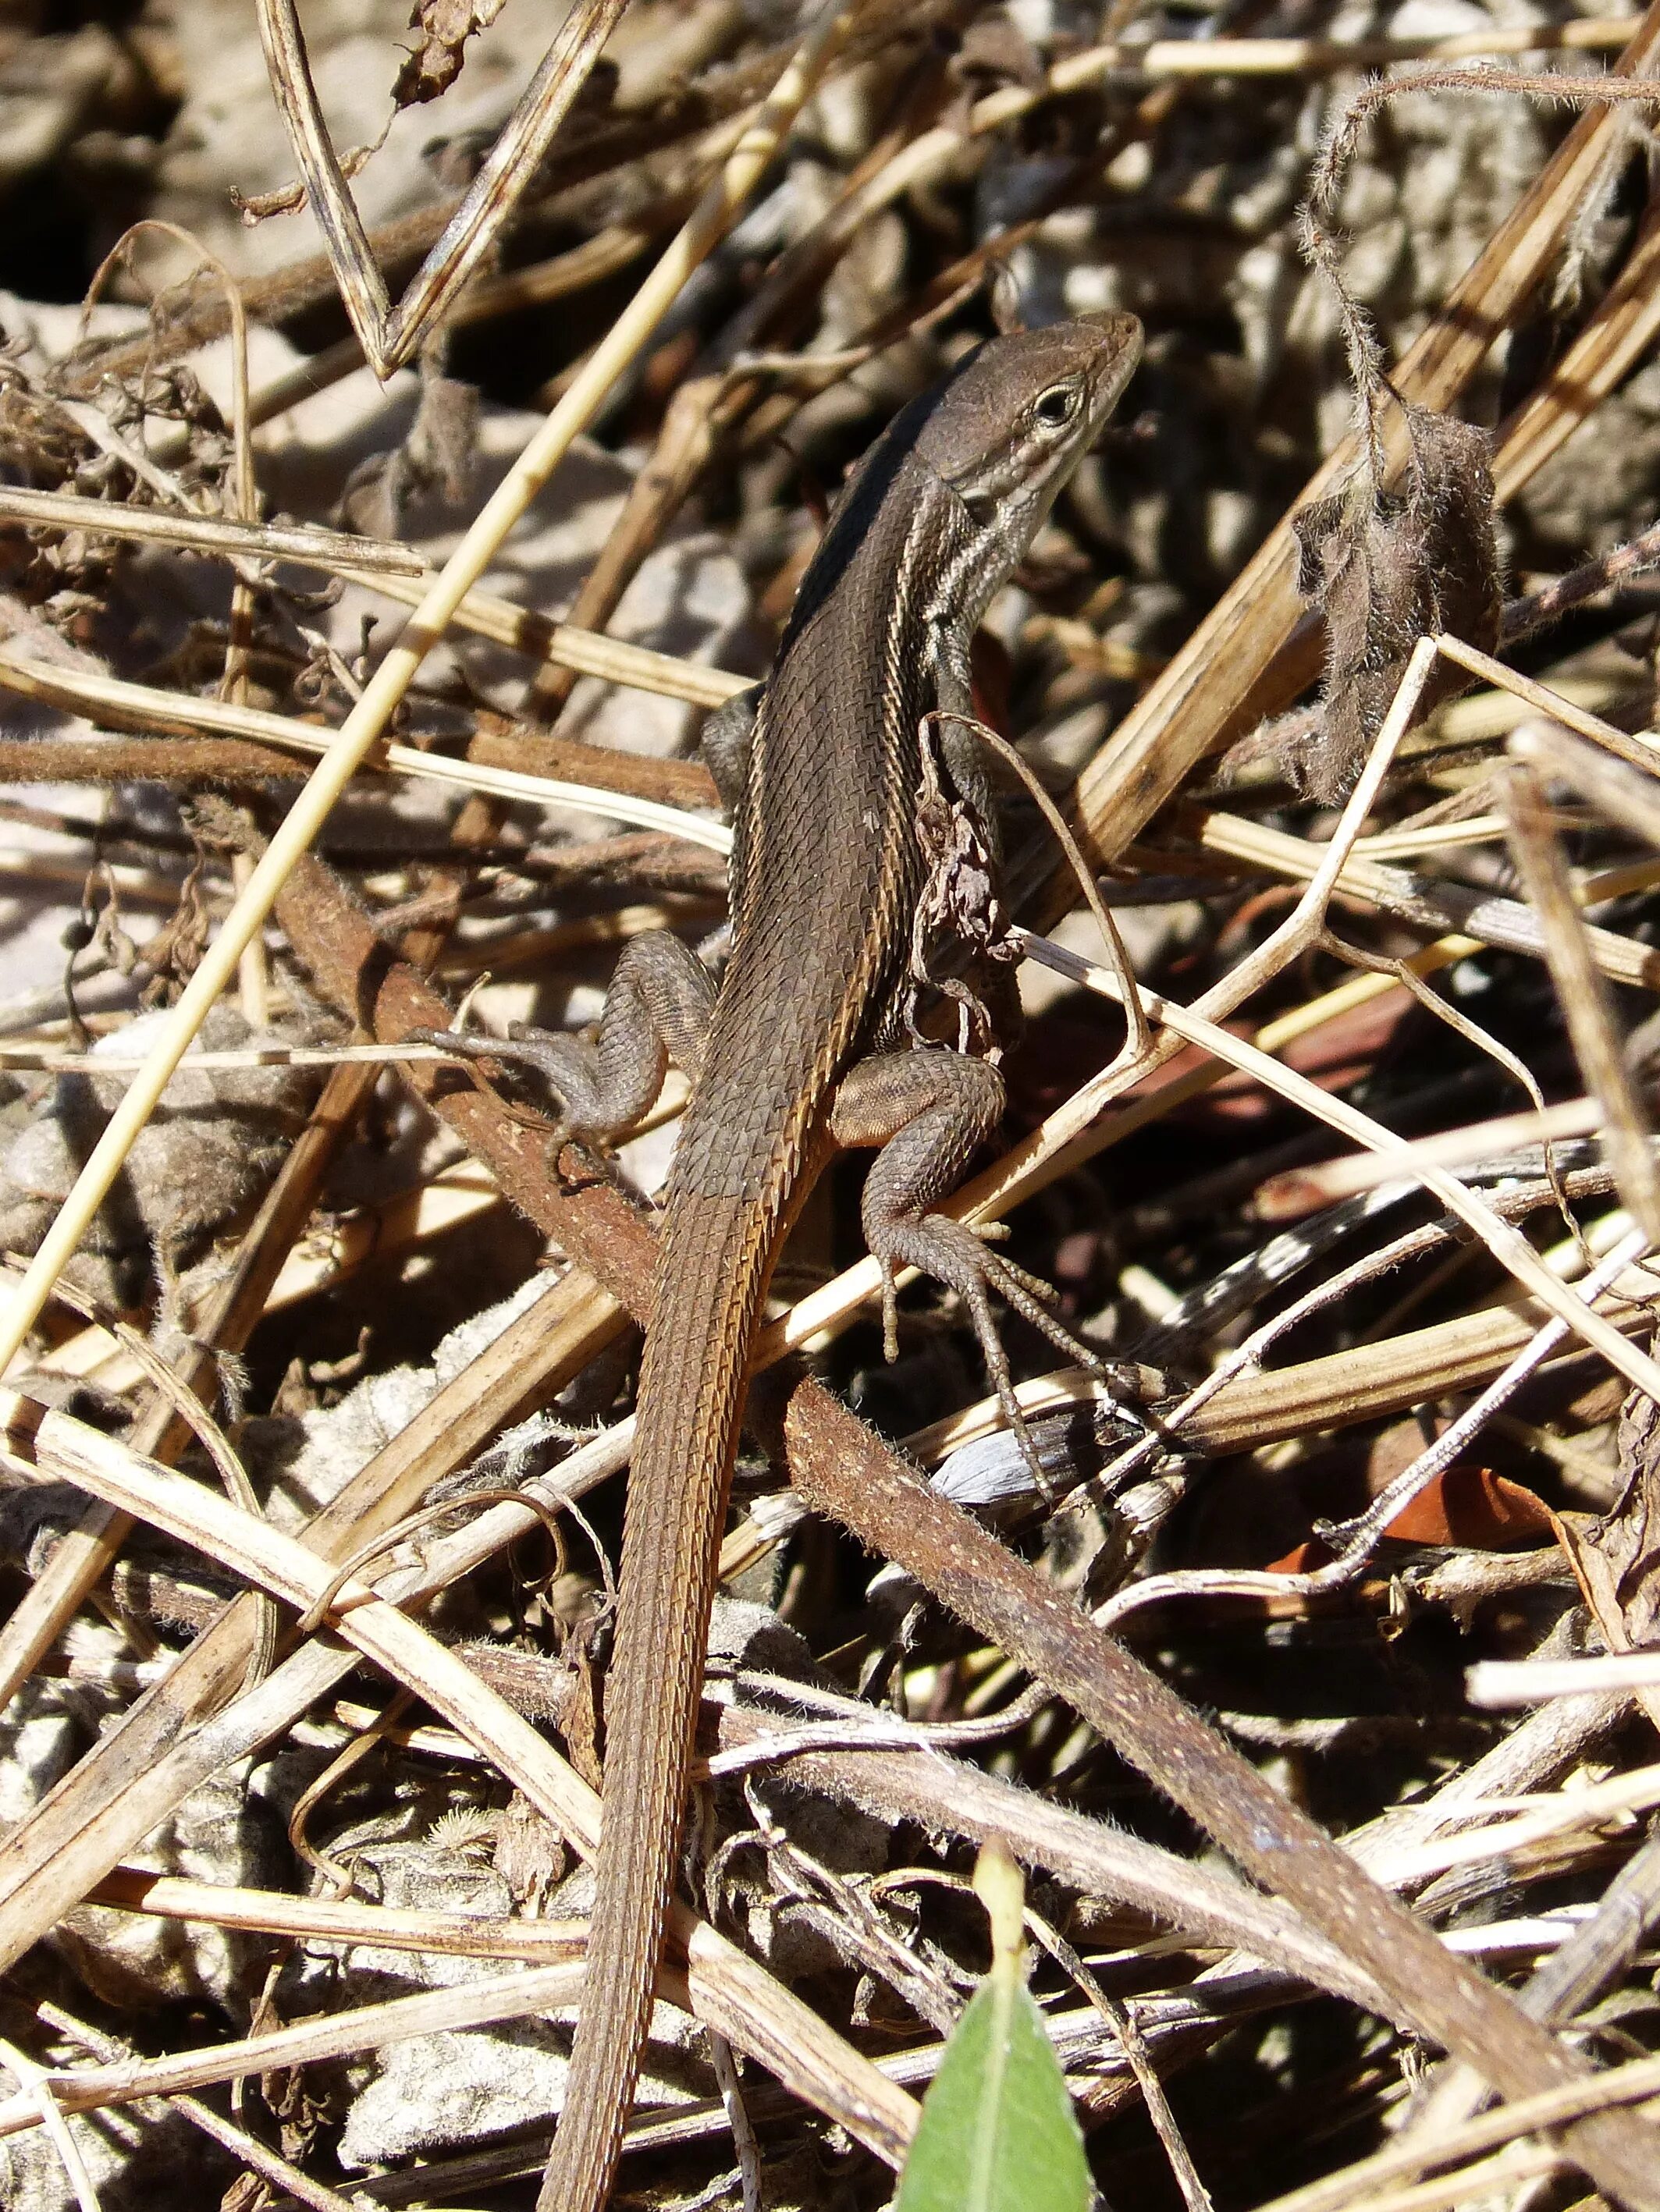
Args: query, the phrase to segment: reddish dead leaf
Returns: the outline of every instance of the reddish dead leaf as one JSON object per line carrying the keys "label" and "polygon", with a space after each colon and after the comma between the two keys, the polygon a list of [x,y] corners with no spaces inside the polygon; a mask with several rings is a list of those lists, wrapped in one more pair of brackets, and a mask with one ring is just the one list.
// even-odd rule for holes
{"label": "reddish dead leaf", "polygon": [[[1400,1541],[1485,1552],[1517,1549],[1555,1533],[1552,1516],[1534,1492],[1485,1467],[1462,1464],[1436,1480],[1387,1526],[1386,1537]],[[1330,1550],[1316,1540],[1308,1538],[1268,1564],[1266,1571],[1289,1575],[1310,1572],[1329,1561]]]}
{"label": "reddish dead leaf", "polygon": [[1484,1466],[1457,1464],[1435,1480],[1390,1522],[1385,1534],[1402,1541],[1490,1551],[1513,1547],[1553,1534],[1553,1520],[1535,1492]]}

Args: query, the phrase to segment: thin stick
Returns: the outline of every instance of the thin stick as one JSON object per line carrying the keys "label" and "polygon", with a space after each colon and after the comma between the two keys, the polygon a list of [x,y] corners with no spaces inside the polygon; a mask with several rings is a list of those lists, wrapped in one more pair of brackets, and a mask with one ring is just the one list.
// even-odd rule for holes
{"label": "thin stick", "polygon": [[1506,1710],[1590,1692],[1627,1692],[1660,1687],[1660,1650],[1641,1650],[1572,1659],[1475,1662],[1465,1671],[1466,1696],[1472,1705],[1488,1710]]}
{"label": "thin stick", "polygon": [[1151,1051],[1151,1033],[1140,999],[1133,967],[1112,915],[1102,898],[1096,879],[1062,814],[1017,748],[992,726],[976,717],[939,710],[924,720],[952,720],[964,726],[1019,780],[1061,847],[1098,928],[1120,986],[1128,1036],[1117,1060],[1131,1064],[1143,1061]]}
{"label": "thin stick", "polygon": [[[301,1610],[324,1595],[331,1569],[309,1546],[241,1511],[229,1501],[9,1389],[0,1390],[1,1455],[26,1479],[63,1478],[165,1530],[287,1603]],[[698,2014],[746,2051],[765,2050],[769,2067],[896,2166],[915,2123],[914,2104],[794,1997],[684,1907],[675,1906],[672,1925],[685,1953]],[[456,1726],[587,1857],[598,1850],[600,1800],[532,1725],[466,1665],[461,1656],[371,1588],[348,1582],[336,1602],[338,1632]],[[392,1571],[387,1584],[404,1601],[428,1577],[429,1565]],[[258,1691],[238,1700],[240,1711],[281,1694],[292,1658]],[[496,1506],[480,1522],[501,1515],[523,1519],[524,1506]],[[476,1545],[479,1523],[441,1548]],[[0,2132],[11,2108],[0,2106]]]}
{"label": "thin stick", "polygon": [[[88,2111],[232,2079],[239,2075],[305,2063],[432,2033],[475,2027],[551,2010],[572,2002],[581,1991],[583,1966],[575,1961],[519,1970],[339,2012],[317,2014],[266,2033],[158,2058],[130,2060],[110,2066],[66,2069],[42,2077],[62,2112]],[[31,2093],[0,2101],[0,2136],[12,2136],[40,2122],[40,2100]]]}
{"label": "thin stick", "polygon": [[[1548,1107],[1543,1113],[1519,1112],[1455,1128],[1414,1140],[1419,1155],[1448,1167],[1503,1157],[1506,1153],[1556,1139],[1593,1134],[1602,1126],[1602,1110],[1595,1099],[1583,1097]],[[1257,1219],[1268,1221],[1292,1218],[1396,1179],[1396,1170],[1387,1163],[1369,1156],[1349,1155],[1270,1177],[1258,1187],[1253,1207]]]}
{"label": "thin stick", "polygon": [[1299,75],[1384,66],[1401,61],[1464,59],[1492,55],[1548,51],[1619,49],[1631,35],[1633,19],[1628,16],[1521,28],[1491,28],[1437,39],[1391,38],[1344,41],[1309,38],[1233,38],[1158,40],[1120,49],[1123,73],[1152,78]]}
{"label": "thin stick", "polygon": [[368,570],[420,576],[426,568],[424,558],[416,548],[311,526],[253,523],[94,499],[82,495],[0,486],[0,520],[178,546],[259,561],[284,560],[312,565],[328,573]]}
{"label": "thin stick", "polygon": [[1622,2065],[1584,2081],[1515,2100],[1486,2114],[1438,2142],[1386,2150],[1261,2208],[1259,2212],[1347,2212],[1382,2183],[1478,2155],[1527,2134],[1560,2124],[1587,2112],[1644,2100],[1660,2093],[1660,2059],[1647,2059]]}
{"label": "thin stick", "polygon": [[1560,693],[1524,675],[1454,635],[1441,635],[1434,641],[1439,654],[1519,699],[1541,714],[1585,738],[1633,766],[1651,774],[1660,770],[1660,738],[1650,732],[1625,732]]}
{"label": "thin stick", "polygon": [[[1219,1025],[1147,992],[1143,997],[1150,1018],[1258,1079],[1266,1088],[1304,1108],[1360,1145],[1394,1162],[1401,1176],[1422,1183],[1472,1228],[1501,1266],[1646,1396],[1660,1405],[1660,1368],[1555,1276],[1523,1236],[1473,1195],[1468,1187],[1433,1163],[1420,1159],[1412,1144]],[[1107,970],[1057,945],[1017,929],[1015,933],[1031,956],[1106,997],[1116,999],[1116,981]]]}
{"label": "thin stick", "polygon": [[[124,719],[247,738],[321,757],[325,763],[295,805],[296,813],[327,769],[351,725],[350,719],[337,733],[271,712],[22,659],[0,650],[0,686],[95,717],[100,711]],[[731,851],[732,832],[720,822],[595,784],[577,784],[387,742],[376,757],[387,770],[511,799],[560,806],[686,838],[724,856]],[[228,932],[243,908],[240,896],[224,926]]]}
{"label": "thin stick", "polygon": [[497,547],[674,300],[686,278],[721,238],[778,146],[840,32],[842,9],[823,6],[769,102],[691,217],[467,532],[400,640],[377,670],[318,771],[273,837],[244,893],[167,1020],[155,1049],[115,1112],[0,1322],[0,1372],[21,1348],[62,1268],[75,1251],[206,1014],[234,972],[243,946],[264,923],[284,884],[409,685],[464,594],[479,580]]}
{"label": "thin stick", "polygon": [[[320,1067],[354,1064],[397,1066],[422,1062],[466,1065],[466,1057],[436,1046],[408,1042],[328,1047],[268,1045],[187,1052],[179,1064],[183,1072],[243,1070],[267,1066]],[[31,1044],[0,1044],[0,1067],[18,1071],[103,1075],[138,1073],[147,1063],[144,1056],[54,1051]]]}
{"label": "thin stick", "polygon": [[1562,732],[1548,722],[1528,721],[1512,732],[1506,747],[1510,756],[1554,778],[1562,780],[1610,819],[1660,848],[1660,751],[1642,769],[1609,757],[1606,752]]}
{"label": "thin stick", "polygon": [[63,2077],[44,2069],[9,2042],[0,2039],[0,2055],[20,2083],[20,2094],[11,2100],[14,2106],[33,2107],[33,2118],[43,2124],[62,2164],[82,2212],[101,2212],[96,2191],[55,2096],[54,2082]]}
{"label": "thin stick", "polygon": [[405,359],[474,269],[521,196],[594,64],[628,0],[585,0],[571,9],[466,194],[394,310],[322,116],[294,0],[256,0],[256,11],[271,83],[343,299],[367,361],[383,381]]}
{"label": "thin stick", "polygon": [[1566,1029],[1587,1087],[1602,1106],[1605,1152],[1624,1200],[1652,1246],[1660,1241],[1660,1190],[1646,1114],[1624,1060],[1610,992],[1590,955],[1584,927],[1561,848],[1551,828],[1545,794],[1535,773],[1519,759],[1508,763],[1501,787],[1512,848],[1520,873],[1544,931],[1547,958]]}

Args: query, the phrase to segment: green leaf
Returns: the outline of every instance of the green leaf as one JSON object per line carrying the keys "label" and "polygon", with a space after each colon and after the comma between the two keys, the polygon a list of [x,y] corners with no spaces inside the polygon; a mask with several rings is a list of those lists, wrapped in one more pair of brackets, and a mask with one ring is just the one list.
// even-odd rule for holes
{"label": "green leaf", "polygon": [[1038,2008],[1024,1984],[1018,1944],[1008,1941],[996,1906],[992,1909],[998,1937],[992,1970],[949,2039],[937,2075],[923,2102],[919,2126],[903,2172],[892,2212],[1086,2212],[1092,2189],[1080,2131]]}

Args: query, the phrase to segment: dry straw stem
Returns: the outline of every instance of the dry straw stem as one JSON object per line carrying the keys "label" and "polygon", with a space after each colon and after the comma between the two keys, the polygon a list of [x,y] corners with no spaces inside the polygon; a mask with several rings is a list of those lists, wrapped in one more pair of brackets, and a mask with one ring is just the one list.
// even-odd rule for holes
{"label": "dry straw stem", "polygon": [[[156,728],[184,729],[243,738],[324,757],[326,769],[344,735],[261,709],[170,692],[113,678],[29,663],[0,651],[0,686],[53,705]],[[536,775],[480,762],[459,760],[389,741],[376,747],[374,764],[386,770],[515,801],[562,807],[605,818],[623,820],[698,844],[725,857],[731,850],[732,832],[721,823],[631,793]],[[230,930],[242,908],[240,898],[223,927]]]}
{"label": "dry straw stem", "polygon": [[[1353,856],[1345,865],[1338,891],[1414,924],[1439,931],[1456,928],[1469,940],[1542,958],[1547,942],[1540,919],[1527,905],[1444,880],[1421,878],[1371,860]],[[1197,825],[1203,847],[1294,879],[1311,877],[1321,849],[1291,834],[1238,817],[1213,811]],[[1660,987],[1660,955],[1644,943],[1590,924],[1586,930],[1586,945],[1597,969],[1612,981],[1652,989]],[[1581,886],[1582,902],[1593,903],[1660,881],[1660,861],[1620,872],[1615,890],[1604,877]],[[1456,658],[1449,649],[1453,641],[1440,638],[1437,647]]]}
{"label": "dry straw stem", "polygon": [[[1414,1141],[1419,1155],[1447,1168],[1499,1158],[1506,1153],[1545,1142],[1593,1133],[1601,1127],[1602,1109],[1596,1099],[1582,1098],[1564,1102],[1540,1112],[1521,1112],[1465,1125]],[[1388,1164],[1375,1158],[1350,1155],[1270,1177],[1257,1188],[1253,1210],[1256,1219],[1266,1221],[1295,1218],[1397,1178]]]}
{"label": "dry straw stem", "polygon": [[1545,934],[1547,960],[1568,1032],[1585,1082],[1602,1106],[1603,1145],[1623,1199],[1651,1245],[1660,1242],[1660,1188],[1646,1114],[1625,1061],[1610,994],[1589,951],[1585,925],[1576,902],[1564,854],[1552,830],[1545,793],[1533,772],[1520,761],[1511,761],[1500,785],[1512,852]]}
{"label": "dry straw stem", "polygon": [[[472,589],[465,595],[453,613],[456,624],[506,647],[550,659],[582,674],[707,708],[717,707],[746,687],[748,679],[564,623],[555,623],[496,594]],[[417,576],[409,576],[377,564],[386,541],[349,538],[338,541],[347,547],[367,546],[371,560],[341,562],[341,574],[403,604],[417,606],[436,583],[436,574],[423,565]],[[240,531],[243,526],[215,522],[210,527],[224,532]],[[119,514],[156,511],[122,509]]]}
{"label": "dry straw stem", "polygon": [[238,2128],[197,2099],[181,2094],[169,2100],[173,2109],[220,2144],[275,2190],[279,2190],[314,2212],[362,2212],[359,2204],[314,2180],[246,2130]]}
{"label": "dry straw stem", "polygon": [[679,235],[575,378],[569,390],[481,511],[352,709],[319,769],[283,821],[168,1018],[148,1064],[125,1095],[40,1248],[23,1285],[0,1317],[0,1373],[16,1355],[59,1274],[89,1226],[183,1054],[236,969],[241,952],[264,923],[296,860],[306,851],[469,589],[477,584],[496,550],[669,307],[684,282],[725,232],[787,131],[838,35],[844,9],[823,6],[772,96]]}
{"label": "dry straw stem", "polygon": [[55,2076],[9,2042],[0,2039],[0,2057],[21,2085],[20,2094],[9,2101],[22,2111],[21,2125],[44,2124],[82,2212],[100,2212],[96,2192],[78,2148],[68,2129],[55,2094]]}
{"label": "dry straw stem", "polygon": [[477,266],[538,168],[628,0],[580,0],[571,9],[487,159],[395,310],[330,139],[310,71],[304,39],[293,0],[256,0],[256,11],[272,86],[343,299],[367,361],[383,380],[410,354]]}
{"label": "dry straw stem", "polygon": [[1569,729],[1648,776],[1660,772],[1660,736],[1645,732],[1627,733],[1554,690],[1511,668],[1459,639],[1444,635],[1437,640],[1437,648],[1444,657],[1506,691],[1537,714]]}
{"label": "dry straw stem", "polygon": [[[434,1045],[406,1042],[328,1047],[258,1046],[186,1053],[179,1072],[243,1070],[270,1066],[394,1066],[421,1061],[461,1065],[465,1057]],[[36,1046],[0,1043],[0,1068],[56,1073],[118,1073],[136,1072],[144,1065],[143,1056],[66,1052]]]}
{"label": "dry straw stem", "polygon": [[1151,77],[1197,77],[1216,76],[1300,75],[1386,66],[1397,62],[1465,59],[1495,55],[1561,50],[1595,51],[1620,48],[1630,37],[1633,18],[1628,15],[1505,30],[1496,27],[1437,39],[1400,37],[1353,40],[1286,38],[1216,38],[1155,41],[1117,48],[1124,73]]}
{"label": "dry straw stem", "polygon": [[[574,624],[552,622],[495,594],[475,589],[466,592],[453,613],[456,623],[502,645],[534,655],[574,672],[707,708],[718,707],[747,687],[751,679],[634,645]],[[419,581],[388,573],[363,573],[354,580],[403,605],[417,605],[433,582],[433,572],[424,570]]]}
{"label": "dry straw stem", "polygon": [[[1116,855],[1208,752],[1294,690],[1315,672],[1312,649],[1277,672],[1274,665],[1302,623],[1304,610],[1295,587],[1297,550],[1291,522],[1297,508],[1329,492],[1350,473],[1359,455],[1352,438],[1317,471],[1292,509],[1116,729],[1078,781],[1075,823],[1085,848],[1104,861]],[[1468,384],[1491,346],[1534,289],[1574,222],[1623,124],[1608,110],[1583,117],[1390,378],[1403,397],[1432,408],[1445,408]],[[1616,65],[1622,75],[1645,75],[1660,46],[1660,0],[1645,12]],[[1059,912],[1066,901],[1057,871],[1045,911]],[[1535,467],[1551,442],[1542,436],[1534,442],[1530,465]],[[1501,443],[1494,465],[1505,489],[1507,448]],[[1391,424],[1394,458],[1404,453],[1404,438]],[[1560,386],[1562,363],[1547,387]],[[1559,426],[1565,437],[1578,416]]]}
{"label": "dry straw stem", "polygon": [[1487,1710],[1505,1710],[1593,1692],[1629,1692],[1660,1686],[1660,1651],[1641,1650],[1565,1660],[1481,1661],[1466,1669],[1466,1694],[1472,1704]]}
{"label": "dry straw stem", "polygon": [[0,520],[172,545],[237,556],[250,562],[286,560],[315,567],[330,573],[367,570],[420,574],[425,564],[416,549],[307,525],[283,525],[237,521],[68,494],[0,486]]}
{"label": "dry straw stem", "polygon": [[[1487,2154],[1527,2134],[1554,2127],[1580,2113],[1619,2104],[1637,2103],[1660,2094],[1660,2059],[1646,2059],[1616,2067],[1580,2084],[1515,2100],[1482,2116],[1436,2142],[1386,2150],[1261,2207],[1259,2212],[1352,2212],[1363,2204],[1371,2212],[1377,2201],[1371,2193],[1388,2182]],[[1481,2193],[1472,2187],[1469,2199]]]}
{"label": "dry straw stem", "polygon": [[[1270,1372],[1239,1374],[1206,1408],[1188,1419],[1183,1433],[1199,1449],[1218,1456],[1388,1415],[1484,1381],[1529,1345],[1538,1324],[1527,1316],[1501,1306]],[[1649,1316],[1624,1300],[1608,1306],[1610,1325],[1648,1329]]]}
{"label": "dry straw stem", "polygon": [[317,1941],[542,1965],[581,1958],[586,1924],[579,1921],[543,1920],[379,1905],[355,1899],[343,1901],[180,1879],[123,1867],[98,1883],[89,1900],[125,1911]]}
{"label": "dry straw stem", "polygon": [[1496,500],[1501,506],[1519,490],[1650,351],[1660,326],[1660,201],[1648,208],[1627,259],[1580,334],[1554,367],[1541,389],[1518,408],[1496,434],[1493,468]]}
{"label": "dry straw stem", "polygon": [[[112,2065],[58,2070],[46,2077],[60,2112],[89,2111],[173,2094],[244,2075],[334,2059],[418,2036],[466,2029],[569,2007],[580,1996],[584,1970],[579,1961],[491,1975],[446,1989],[316,2016],[265,2033],[157,2059],[122,2061]],[[0,2138],[38,2124],[42,2117],[37,2099],[21,2094],[0,2102]]]}
{"label": "dry straw stem", "polygon": [[[1391,1163],[1396,1173],[1428,1188],[1475,1232],[1496,1261],[1566,1326],[1599,1352],[1636,1388],[1660,1405],[1660,1369],[1550,1271],[1527,1240],[1444,1169],[1420,1158],[1414,1146],[1365,1114],[1216,1024],[1152,994],[1144,994],[1148,1017],[1187,1041],[1202,1045],[1214,1057],[1255,1077],[1261,1084]],[[1103,996],[1116,998],[1116,982],[1109,971],[1065,950],[1019,933],[1026,951]]]}
{"label": "dry straw stem", "polygon": [[[198,1550],[251,1583],[304,1612],[325,1600],[337,1578],[327,1563],[307,1546],[153,1462],[138,1461],[120,1444],[10,1391],[0,1391],[6,1459],[23,1479],[66,1480]],[[915,2106],[814,2015],[683,1907],[674,1916],[699,2015],[769,2066],[791,2087],[847,2126],[891,2163],[897,2163],[915,2121]],[[337,1591],[331,1604],[337,1632],[450,1721],[587,1856],[597,1851],[600,1829],[599,1801],[538,1733],[448,1649],[398,1609],[425,1582],[427,1571],[417,1568],[390,1578],[397,1602],[352,1579]],[[244,1704],[281,1691],[282,1668]]]}
{"label": "dry straw stem", "polygon": [[[257,524],[58,493],[24,491],[0,486],[0,519],[183,546],[249,561],[291,560],[337,574],[412,607],[423,602],[438,578],[417,550],[392,541],[301,526]],[[747,685],[748,679],[620,641],[573,623],[554,623],[496,593],[469,589],[453,612],[456,626],[580,673],[709,708],[721,705]]]}
{"label": "dry straw stem", "polygon": [[1660,748],[1639,769],[1610,758],[1606,753],[1562,732],[1549,723],[1526,722],[1513,732],[1507,746],[1511,756],[1552,778],[1566,782],[1611,820],[1660,847]]}

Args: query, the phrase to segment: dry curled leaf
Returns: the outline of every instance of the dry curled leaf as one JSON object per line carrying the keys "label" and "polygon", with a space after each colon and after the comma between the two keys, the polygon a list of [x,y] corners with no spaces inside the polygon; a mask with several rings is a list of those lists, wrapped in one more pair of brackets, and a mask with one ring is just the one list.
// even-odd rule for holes
{"label": "dry curled leaf", "polygon": [[[1307,603],[1321,611],[1326,624],[1326,660],[1321,719],[1281,749],[1283,763],[1297,781],[1322,800],[1335,801],[1348,790],[1389,709],[1414,647],[1423,635],[1448,632],[1487,650],[1496,641],[1502,604],[1500,566],[1494,527],[1490,438],[1483,430],[1410,404],[1404,409],[1412,451],[1399,493],[1373,497],[1365,472],[1359,472],[1343,491],[1311,503],[1294,519],[1299,552],[1298,588]],[[1423,709],[1459,679],[1450,671],[1424,692]]]}
{"label": "dry curled leaf", "polygon": [[394,85],[393,98],[398,108],[435,100],[461,73],[466,40],[495,21],[505,0],[417,0],[410,16],[410,27],[421,33],[422,44],[408,54]]}

